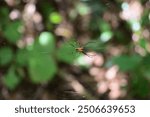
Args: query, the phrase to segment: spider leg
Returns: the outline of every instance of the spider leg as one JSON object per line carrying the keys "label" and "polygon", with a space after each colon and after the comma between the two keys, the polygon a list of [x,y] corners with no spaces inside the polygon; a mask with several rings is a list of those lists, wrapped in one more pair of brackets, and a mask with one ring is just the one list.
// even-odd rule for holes
{"label": "spider leg", "polygon": [[84,47],[91,43],[96,43],[96,41],[90,41],[92,42],[88,42],[84,44]]}
{"label": "spider leg", "polygon": [[85,52],[82,52],[83,54],[91,58],[93,58],[93,57],[97,55],[95,54],[96,55],[91,55]]}

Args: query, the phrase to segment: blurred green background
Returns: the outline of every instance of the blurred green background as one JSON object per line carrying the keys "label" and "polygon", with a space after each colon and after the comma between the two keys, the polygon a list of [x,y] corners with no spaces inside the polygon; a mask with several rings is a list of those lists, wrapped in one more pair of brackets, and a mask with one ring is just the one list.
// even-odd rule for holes
{"label": "blurred green background", "polygon": [[[0,99],[150,99],[150,19],[150,1],[146,0],[67,0],[4,0],[0,2]],[[76,48],[80,47],[77,43],[81,43],[81,47],[88,48],[89,49],[85,52],[90,51],[96,56],[89,57],[81,53],[76,52]]]}

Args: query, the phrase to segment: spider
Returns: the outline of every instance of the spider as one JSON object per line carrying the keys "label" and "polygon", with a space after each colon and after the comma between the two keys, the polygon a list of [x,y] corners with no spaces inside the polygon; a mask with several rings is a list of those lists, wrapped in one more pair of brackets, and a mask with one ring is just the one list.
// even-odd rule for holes
{"label": "spider", "polygon": [[74,44],[70,43],[71,46],[74,47],[76,52],[81,53],[91,58],[91,57],[96,56],[94,53],[94,55],[87,53],[89,52],[89,48],[86,46],[90,43],[94,43],[93,42],[89,42],[83,45],[82,45],[78,42],[76,42],[76,47]]}

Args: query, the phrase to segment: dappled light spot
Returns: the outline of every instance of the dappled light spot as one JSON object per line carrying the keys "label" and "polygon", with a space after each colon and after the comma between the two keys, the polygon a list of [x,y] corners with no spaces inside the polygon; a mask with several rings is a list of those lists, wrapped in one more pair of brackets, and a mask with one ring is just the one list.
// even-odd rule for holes
{"label": "dappled light spot", "polygon": [[39,43],[44,46],[52,42],[50,41],[53,41],[53,35],[50,34],[52,33],[45,32],[41,33],[41,35],[39,37]]}
{"label": "dappled light spot", "polygon": [[109,46],[108,49],[110,54],[114,56],[120,55],[124,50],[124,47],[120,46]]}
{"label": "dappled light spot", "polygon": [[17,47],[22,48],[26,45],[25,44],[22,40],[19,40],[17,43]]}
{"label": "dappled light spot", "polygon": [[28,46],[33,45],[34,41],[34,37],[32,35],[28,35],[25,40],[26,40],[27,45],[30,45]]}
{"label": "dappled light spot", "polygon": [[31,35],[26,35],[26,37],[24,37],[21,41],[20,39],[17,43],[17,47],[22,48],[24,48],[26,45],[28,49],[29,48],[33,45],[34,41],[34,37]]}
{"label": "dappled light spot", "polygon": [[36,23],[41,23],[42,19],[42,17],[38,12],[35,12],[34,16],[33,14],[33,21]]}
{"label": "dappled light spot", "polygon": [[118,80],[116,80],[112,81],[109,85],[110,93],[109,94],[109,98],[112,99],[116,99],[120,97],[121,93],[120,86]]}
{"label": "dappled light spot", "polygon": [[60,24],[56,27],[55,32],[56,35],[61,36],[67,38],[67,39],[72,37],[73,33],[73,30],[71,26],[70,25],[70,24],[64,22]]}
{"label": "dappled light spot", "polygon": [[123,2],[121,6],[123,10],[128,10],[129,8],[129,4],[126,2],[124,2],[124,4]]}
{"label": "dappled light spot", "polygon": [[16,0],[5,0],[6,3],[10,6],[15,6],[16,4]]}
{"label": "dappled light spot", "polygon": [[106,79],[111,80],[115,78],[119,69],[118,66],[117,67],[116,65],[111,67],[106,71],[105,75]]}
{"label": "dappled light spot", "polygon": [[82,3],[78,3],[80,4],[77,4],[76,9],[80,15],[85,15],[89,14],[91,10],[90,11],[90,6],[89,8],[86,4]]}
{"label": "dappled light spot", "polygon": [[10,19],[13,20],[19,19],[21,16],[21,14],[19,10],[15,9],[11,11],[9,15]]}
{"label": "dappled light spot", "polygon": [[75,65],[86,66],[87,67],[91,65],[93,60],[91,59],[93,58],[89,58],[91,57],[84,55],[79,56],[77,59],[76,59],[74,63]]}
{"label": "dappled light spot", "polygon": [[98,93],[102,94],[106,92],[108,89],[108,83],[106,81],[102,81],[98,83],[97,89]]}
{"label": "dappled light spot", "polygon": [[106,42],[110,40],[113,34],[111,33],[113,32],[107,31],[105,32],[103,32],[100,36],[100,38],[102,42]]}
{"label": "dappled light spot", "polygon": [[147,47],[147,51],[150,52],[150,44],[148,44]]}
{"label": "dappled light spot", "polygon": [[62,20],[62,19],[61,15],[57,12],[52,12],[49,16],[50,23],[51,22],[55,24],[59,24]]}
{"label": "dappled light spot", "polygon": [[116,99],[120,97],[121,95],[121,94],[120,90],[114,90],[109,93],[109,98],[112,99]]}
{"label": "dappled light spot", "polygon": [[126,87],[128,83],[127,81],[127,77],[123,74],[118,74],[118,77],[120,81],[119,80],[120,84],[121,87]]}
{"label": "dappled light spot", "polygon": [[35,12],[33,15],[33,21],[35,24],[35,26],[38,31],[42,31],[44,29],[44,25],[42,23],[43,18],[39,12]]}
{"label": "dappled light spot", "polygon": [[140,2],[138,1],[133,1],[129,3],[125,2],[122,3],[122,10],[124,10],[120,13],[120,17],[125,20],[139,20],[142,14],[143,10],[143,9]]}
{"label": "dappled light spot", "polygon": [[97,66],[102,66],[104,63],[104,59],[102,55],[100,54],[96,54],[93,59],[93,64]]}
{"label": "dappled light spot", "polygon": [[133,32],[132,39],[133,41],[137,42],[140,38],[138,34],[134,33]]}
{"label": "dappled light spot", "polygon": [[19,40],[17,43],[17,47],[20,48],[24,48],[25,46],[25,42],[23,40]]}
{"label": "dappled light spot", "polygon": [[137,45],[135,48],[135,51],[141,55],[141,56],[145,56],[146,55],[146,51],[144,49]]}
{"label": "dappled light spot", "polygon": [[144,29],[142,33],[145,38],[150,38],[150,31],[148,29]]}
{"label": "dappled light spot", "polygon": [[35,13],[36,9],[36,8],[35,4],[29,3],[25,6],[25,12],[30,15],[33,15]]}
{"label": "dappled light spot", "polygon": [[76,18],[78,14],[76,10],[75,9],[71,9],[69,13],[69,16],[71,19],[75,19]]}
{"label": "dappled light spot", "polygon": [[105,70],[103,68],[93,67],[92,67],[89,72],[90,72],[91,75],[94,76],[94,80],[98,82],[102,80],[104,80],[105,76]]}
{"label": "dappled light spot", "polygon": [[27,3],[29,4],[26,4],[24,9],[22,17],[23,17],[23,20],[27,23],[25,24],[29,26],[27,27],[31,27],[32,26],[32,22],[30,22],[34,19],[32,19],[35,12],[36,12],[36,8],[35,4],[31,3]]}
{"label": "dappled light spot", "polygon": [[131,23],[132,27],[133,32],[134,31],[136,31],[140,30],[141,26],[139,22],[137,21],[135,21]]}
{"label": "dappled light spot", "polygon": [[121,73],[118,71],[118,67],[117,66],[113,66],[107,70],[101,69],[95,67],[94,66],[91,70],[90,74],[92,75],[92,72],[94,77],[94,78],[97,83],[97,91],[99,94],[103,94],[105,93],[109,90],[110,91],[108,95],[109,99],[117,99],[122,97],[126,95],[126,90],[124,90],[124,87],[128,86],[127,85],[127,78],[126,80],[127,76],[125,74]]}
{"label": "dappled light spot", "polygon": [[114,80],[110,82],[109,87],[110,90],[119,90],[120,86],[118,79],[114,79]]}
{"label": "dappled light spot", "polygon": [[82,55],[78,57],[74,62],[75,65],[83,65],[84,66],[88,64],[84,61],[84,55],[83,57]]}
{"label": "dappled light spot", "polygon": [[91,67],[89,71],[90,75],[95,76],[99,73],[99,68],[95,67],[92,67],[92,69]]}

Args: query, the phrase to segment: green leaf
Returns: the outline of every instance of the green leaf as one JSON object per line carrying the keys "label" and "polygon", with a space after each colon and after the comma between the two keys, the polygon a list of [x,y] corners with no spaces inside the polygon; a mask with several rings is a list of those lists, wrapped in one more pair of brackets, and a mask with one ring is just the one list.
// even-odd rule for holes
{"label": "green leaf", "polygon": [[143,75],[150,80],[150,54],[148,54],[144,57],[143,58],[143,59],[141,63],[141,67],[140,67]]}
{"label": "green leaf", "polygon": [[55,52],[55,40],[53,34],[52,34],[48,32],[45,32],[41,33],[38,39],[31,45],[27,47],[27,51],[26,55],[27,59],[28,67],[29,74],[32,81],[32,82],[37,83],[39,83],[51,80],[53,78],[57,71],[57,66],[55,62],[52,57],[54,52]]}
{"label": "green leaf", "polygon": [[37,8],[39,8],[41,12],[42,15],[43,13],[44,20],[48,20],[48,17],[50,13],[54,11],[54,6],[49,3],[49,1],[43,1],[39,4],[41,5]]}
{"label": "green leaf", "polygon": [[145,10],[147,9],[145,9],[142,15],[143,15],[140,20],[140,22],[142,26],[146,26],[150,24],[149,21],[149,9]]}
{"label": "green leaf", "polygon": [[48,55],[44,55],[44,56],[34,57],[30,58],[29,63],[28,69],[30,77],[32,81],[32,82],[36,83],[40,83],[48,81],[52,79],[56,73],[57,71],[57,67],[55,61]]}
{"label": "green leaf", "polygon": [[[78,57],[79,53],[77,51],[76,53],[75,46],[74,48],[71,44],[70,46],[70,42],[66,42],[68,43],[65,43],[58,49],[57,54],[58,59],[63,62],[68,63],[70,64],[74,62],[74,60]],[[78,45],[73,45],[76,46]]]}
{"label": "green leaf", "polygon": [[99,27],[102,32],[106,32],[111,31],[111,29],[110,24],[103,20],[100,20],[99,23]]}
{"label": "green leaf", "polygon": [[15,70],[13,67],[9,69],[8,73],[4,76],[3,81],[3,82],[8,89],[13,90],[16,88],[20,81],[19,77],[16,75]]}
{"label": "green leaf", "polygon": [[76,9],[80,15],[86,15],[90,13],[91,11],[91,10],[89,6],[83,3],[79,3],[78,5],[77,3]]}
{"label": "green leaf", "polygon": [[42,32],[40,35],[37,43],[35,43],[35,45],[34,49],[35,49],[40,52],[45,52],[50,53],[54,52],[55,48],[55,39],[52,33],[48,32]]}
{"label": "green leaf", "polygon": [[7,7],[2,7],[1,5],[0,12],[0,31],[1,29],[1,28],[5,26],[9,21],[9,11]]}
{"label": "green leaf", "polygon": [[121,71],[128,71],[136,69],[136,67],[140,64],[141,60],[141,57],[137,55],[130,56],[126,55],[120,55],[122,56],[117,56],[112,58],[111,62],[113,62],[110,64],[114,64],[118,65]]}
{"label": "green leaf", "polygon": [[132,96],[133,94],[133,97],[138,97],[142,99],[142,98],[146,98],[149,94],[149,88],[150,88],[148,80],[146,79],[142,76],[141,75],[140,73],[133,73],[132,77],[131,78],[130,82],[131,86],[130,84],[131,88],[130,91]]}
{"label": "green leaf", "polygon": [[139,40],[139,44],[142,48],[146,49],[148,43],[146,39],[143,38]]}
{"label": "green leaf", "polygon": [[0,65],[4,66],[5,65],[9,64],[11,61],[13,57],[13,53],[11,49],[12,48],[6,47],[4,47],[0,49]]}
{"label": "green leaf", "polygon": [[4,35],[8,41],[12,43],[16,43],[21,37],[21,33],[19,31],[20,26],[21,28],[22,23],[19,21],[14,21],[16,22],[12,22],[6,25],[6,27],[4,29]]}
{"label": "green leaf", "polygon": [[113,32],[111,31],[104,31],[106,32],[102,32],[102,35],[101,33],[100,38],[102,42],[106,42],[110,40],[112,38],[113,34]]}
{"label": "green leaf", "polygon": [[90,41],[84,44],[83,46],[85,50],[85,51],[89,52],[90,51],[100,52],[105,50],[105,48],[104,44],[99,41],[101,40],[92,40],[94,41]]}
{"label": "green leaf", "polygon": [[62,20],[62,18],[60,14],[56,12],[52,12],[49,16],[49,19],[51,23],[55,24],[59,24]]}
{"label": "green leaf", "polygon": [[[28,46],[27,47],[24,53],[25,53],[26,58],[29,60],[33,58],[39,58],[41,56],[49,55],[53,56],[53,55],[55,51],[55,41],[54,37],[51,33],[47,32],[43,32],[43,34],[42,32],[37,40],[36,38],[36,41],[32,44]],[[23,53],[22,54],[23,56]]]}
{"label": "green leaf", "polygon": [[27,61],[29,57],[28,51],[25,49],[19,49],[16,54],[16,60],[15,58],[16,63],[20,66],[23,66],[27,65]]}

